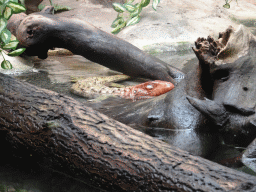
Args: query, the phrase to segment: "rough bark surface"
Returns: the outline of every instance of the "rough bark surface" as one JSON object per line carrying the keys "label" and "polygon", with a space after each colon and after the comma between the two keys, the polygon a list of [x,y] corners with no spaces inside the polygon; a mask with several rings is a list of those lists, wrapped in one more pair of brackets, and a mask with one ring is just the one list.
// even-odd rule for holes
{"label": "rough bark surface", "polygon": [[225,191],[256,191],[256,177],[251,176],[222,166],[199,157],[193,156],[188,153],[162,142],[109,118],[90,108],[84,106],[72,98],[19,81],[0,73],[0,131],[6,134],[7,141],[12,144],[14,148],[40,156],[49,160],[50,164],[54,168],[74,177],[107,190],[112,191]]}

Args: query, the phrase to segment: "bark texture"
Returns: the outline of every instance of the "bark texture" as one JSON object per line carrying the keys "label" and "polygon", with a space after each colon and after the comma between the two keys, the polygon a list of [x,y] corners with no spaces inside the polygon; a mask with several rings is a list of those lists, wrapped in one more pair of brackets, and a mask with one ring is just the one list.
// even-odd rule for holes
{"label": "bark texture", "polygon": [[12,146],[20,151],[38,156],[49,160],[49,166],[53,166],[53,168],[93,185],[98,186],[109,191],[225,191],[256,191],[256,177],[251,176],[222,166],[199,157],[193,156],[188,153],[178,149],[144,134],[95,111],[92,109],[84,106],[75,100],[66,96],[31,85],[14,79],[6,75],[0,74],[0,132],[6,134],[6,139]]}

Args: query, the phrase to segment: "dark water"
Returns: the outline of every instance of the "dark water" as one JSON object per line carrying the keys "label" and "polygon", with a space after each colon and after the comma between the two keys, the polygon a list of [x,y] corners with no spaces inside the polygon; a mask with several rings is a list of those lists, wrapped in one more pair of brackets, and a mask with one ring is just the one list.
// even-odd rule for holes
{"label": "dark water", "polygon": [[[50,169],[42,165],[39,165],[33,162],[29,163],[17,157],[14,157],[8,153],[9,151],[6,147],[1,145],[0,148],[2,152],[2,155],[0,159],[0,192],[2,192],[1,189],[8,187],[10,191],[14,191],[49,192],[92,192],[96,191],[100,192],[101,190],[87,185],[84,183]],[[52,56],[45,60],[34,59],[32,66],[39,72],[30,72],[22,73],[18,75],[13,75],[18,79],[23,80],[37,86],[51,90],[73,97],[83,103],[87,102],[86,99],[71,94],[69,90],[72,85],[70,81],[71,76],[81,76],[85,77],[96,76],[105,76],[117,74],[117,73],[97,64],[89,62],[89,61],[82,57],[74,55],[76,56],[62,56],[56,57]],[[197,65],[197,60],[192,52],[189,51],[175,54],[171,53],[163,53],[156,56],[162,60],[182,70],[186,73],[192,69],[194,65]],[[219,152],[224,151],[221,153],[216,155],[213,159],[218,162],[222,159],[238,155],[244,149],[236,148],[232,146],[224,146],[223,149],[218,149]],[[143,128],[140,130],[150,135],[163,141],[167,141],[166,135],[166,130],[162,129],[143,130]],[[132,84],[137,82],[123,82],[127,84]],[[247,172],[251,170],[244,170]],[[243,167],[239,169],[244,169]]]}

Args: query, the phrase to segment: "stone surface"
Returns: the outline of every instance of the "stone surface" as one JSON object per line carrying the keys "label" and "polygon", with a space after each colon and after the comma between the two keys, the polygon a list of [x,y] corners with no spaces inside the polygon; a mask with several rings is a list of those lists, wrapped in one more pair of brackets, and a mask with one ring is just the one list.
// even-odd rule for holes
{"label": "stone surface", "polygon": [[[4,58],[10,62],[12,63],[13,68],[8,70],[0,68],[0,72],[5,74],[14,75],[18,75],[25,72],[39,72],[31,66],[33,66],[32,60],[30,58],[12,57],[11,57],[7,55],[3,52]],[[1,54],[0,57],[0,64],[3,60],[3,58]]]}
{"label": "stone surface", "polygon": [[[241,23],[249,23],[253,31],[256,24],[256,5],[255,0],[245,0],[232,1],[230,9],[222,8],[226,1],[222,0],[182,0],[161,0],[156,12],[153,10],[151,5],[143,9],[141,15],[141,21],[136,25],[127,27],[117,35],[119,37],[128,41],[138,47],[145,50],[157,52],[172,51],[182,51],[185,49],[190,49],[198,37],[206,37],[210,35],[217,37],[219,32],[224,30],[230,25],[236,28]],[[74,9],[70,11],[60,13],[59,16],[77,17],[88,22],[105,31],[110,33],[112,29],[110,26],[117,14],[110,5],[114,0],[93,0],[89,1],[81,0],[76,1],[62,0],[56,1],[57,4],[63,5],[67,5]],[[43,4],[49,4],[49,0],[44,0]],[[121,2],[121,0],[117,0],[114,2]]]}
{"label": "stone surface", "polygon": [[[182,0],[161,0],[155,12],[150,5],[142,10],[141,17],[141,21],[136,25],[127,27],[117,35],[119,37],[148,52],[156,54],[160,52],[179,52],[182,56],[192,49],[191,48],[198,37],[207,37],[209,34],[216,38],[219,32],[225,30],[230,24],[235,28],[241,23],[248,27],[256,35],[256,0],[245,0],[232,1],[230,10],[223,8],[224,0]],[[78,18],[93,24],[95,26],[109,33],[111,32],[112,28],[110,27],[117,14],[110,5],[114,2],[123,2],[123,0],[78,0],[74,1],[66,0],[53,0],[53,4],[66,5],[72,8],[72,10],[60,13],[57,15],[62,16]],[[49,0],[44,0],[42,4],[50,5]],[[174,61],[170,61],[171,64],[177,67],[182,68],[182,67],[176,65]],[[194,58],[193,53],[189,59]]]}

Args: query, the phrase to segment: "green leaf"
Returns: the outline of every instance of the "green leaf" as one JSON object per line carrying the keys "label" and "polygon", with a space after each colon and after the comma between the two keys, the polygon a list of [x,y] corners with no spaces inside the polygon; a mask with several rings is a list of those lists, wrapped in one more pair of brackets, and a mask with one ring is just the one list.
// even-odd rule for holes
{"label": "green leaf", "polygon": [[7,6],[4,12],[4,18],[7,20],[11,17],[12,13],[12,9],[8,7]]}
{"label": "green leaf", "polygon": [[142,0],[141,5],[142,7],[146,7],[150,2],[150,0]]}
{"label": "green leaf", "polygon": [[223,5],[224,8],[229,9],[230,8],[230,4],[229,3],[225,3],[227,4]]}
{"label": "green leaf", "polygon": [[18,3],[18,0],[9,0],[12,2]]}
{"label": "green leaf", "polygon": [[134,5],[137,10],[140,6],[141,8],[141,3],[137,3]]}
{"label": "green leaf", "polygon": [[126,22],[122,22],[124,23],[119,24],[116,28],[111,31],[112,34],[116,34],[120,32],[122,28],[124,28],[126,26]]}
{"label": "green leaf", "polygon": [[9,43],[11,37],[11,33],[8,29],[4,29],[1,34],[1,39],[4,43],[5,44]]}
{"label": "green leaf", "polygon": [[124,6],[119,3],[113,3],[112,5],[115,11],[116,11],[120,13],[124,12],[126,10]]}
{"label": "green leaf", "polygon": [[4,17],[0,16],[0,34],[6,26],[7,25],[7,21]]}
{"label": "green leaf", "polygon": [[25,48],[22,48],[18,49],[9,53],[8,56],[17,56],[23,53],[26,49]]}
{"label": "green leaf", "polygon": [[2,61],[1,66],[3,69],[12,69],[13,68],[11,63],[7,60],[3,60],[5,61]]}
{"label": "green leaf", "polygon": [[40,11],[44,9],[46,5],[39,4],[38,7],[38,8]]}
{"label": "green leaf", "polygon": [[18,13],[25,12],[26,10],[26,8],[22,5],[18,3],[12,2],[10,2],[6,5],[11,8],[14,14],[15,12],[15,14]]}
{"label": "green leaf", "polygon": [[17,39],[13,34],[11,37],[11,41],[13,41],[17,40]]}
{"label": "green leaf", "polygon": [[138,15],[135,17],[134,17],[128,21],[126,26],[134,25],[135,24],[139,22],[140,20],[140,16]]}
{"label": "green leaf", "polygon": [[5,2],[4,4],[2,3],[0,3],[0,12],[2,17],[2,14],[6,6]]}
{"label": "green leaf", "polygon": [[135,11],[130,14],[131,19],[132,18],[135,17],[141,13],[142,9],[142,7],[139,7],[139,8],[135,10]]}
{"label": "green leaf", "polygon": [[135,10],[135,6],[131,4],[126,3],[128,4],[124,4],[124,6],[129,13],[130,11],[130,13],[134,11]]}
{"label": "green leaf", "polygon": [[123,17],[117,17],[113,22],[111,26],[113,28],[117,27],[117,25],[118,25],[124,22],[124,21]]}
{"label": "green leaf", "polygon": [[133,3],[134,1],[135,0],[131,0],[127,3]]}
{"label": "green leaf", "polygon": [[19,44],[19,41],[17,40],[13,41],[12,41],[7,44],[3,46],[3,49],[11,49],[15,50],[16,49],[18,44]]}
{"label": "green leaf", "polygon": [[121,28],[117,27],[111,31],[112,34],[116,34],[120,32],[121,30]]}
{"label": "green leaf", "polygon": [[71,10],[71,8],[67,6],[55,4],[52,6],[54,6],[54,10],[57,12],[67,11]]}
{"label": "green leaf", "polygon": [[156,8],[160,1],[161,0],[153,0],[153,2],[152,6],[155,11],[156,11]]}

